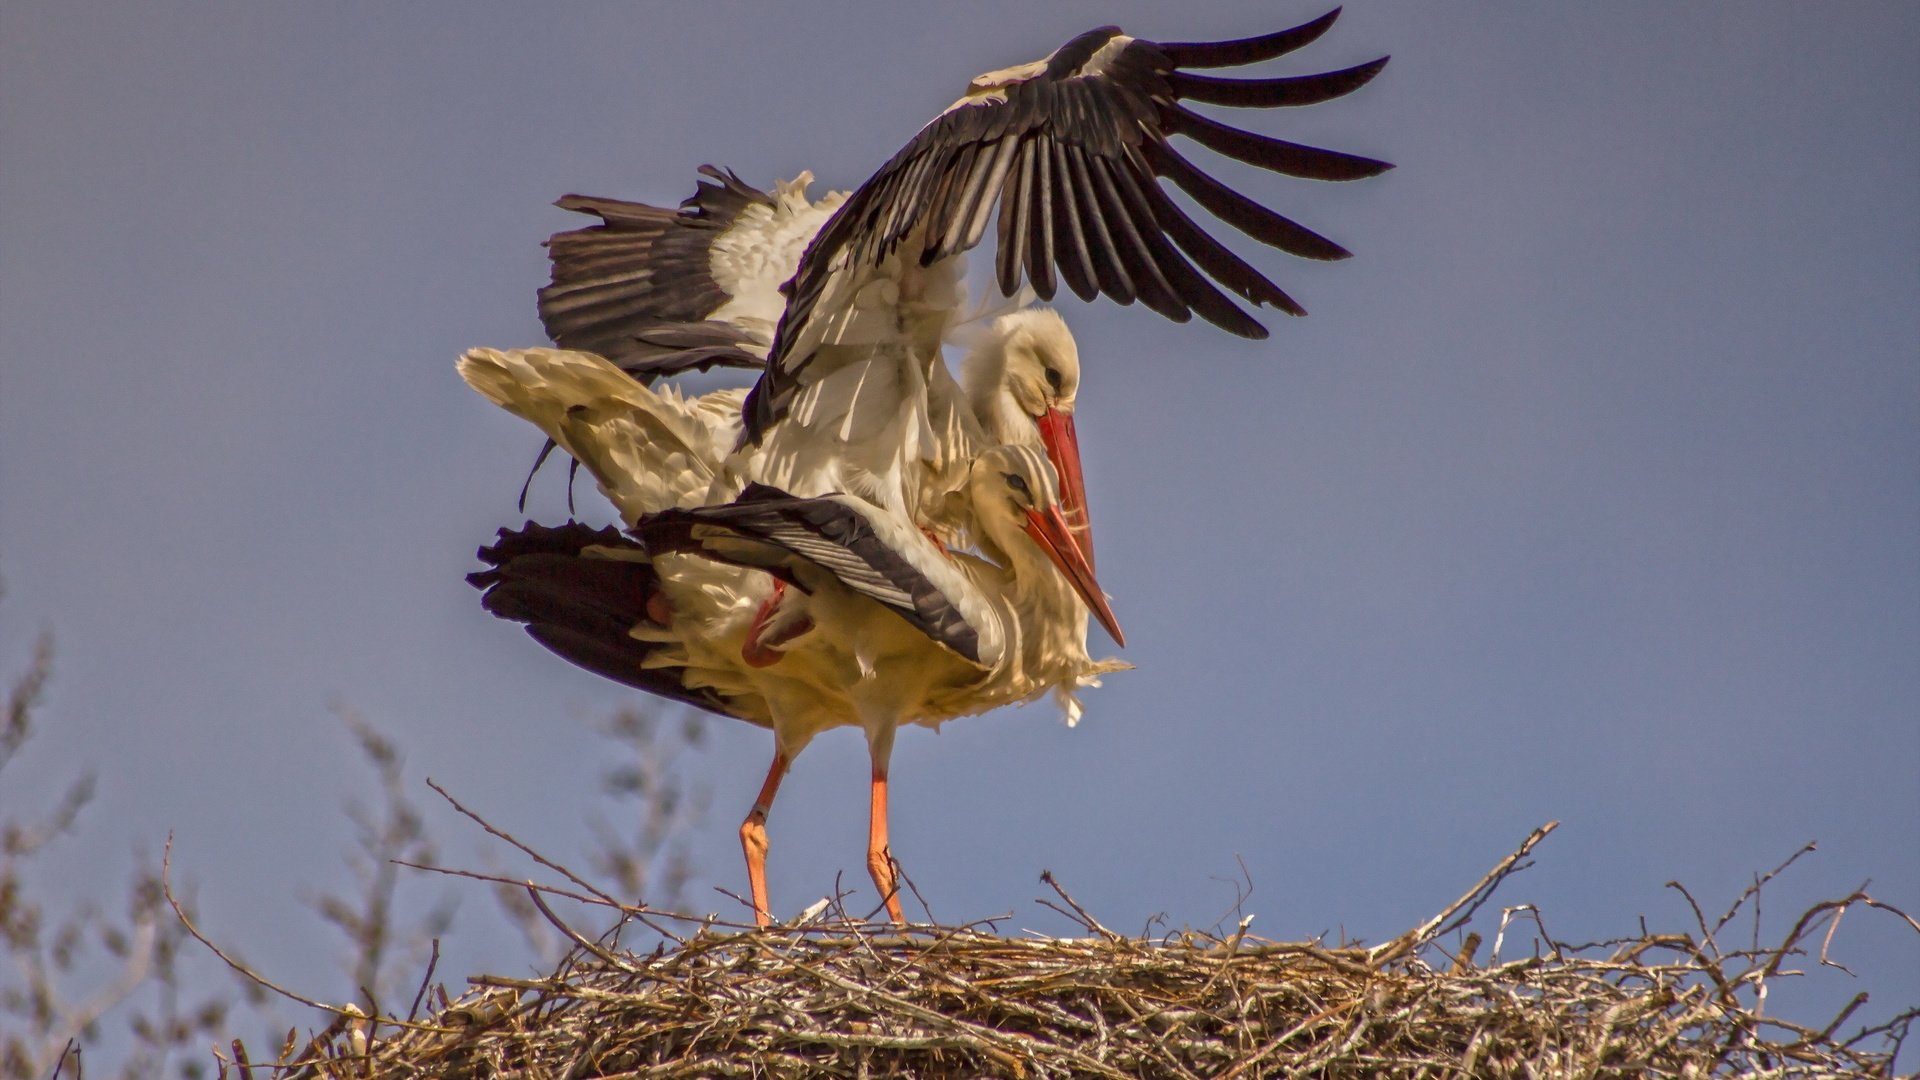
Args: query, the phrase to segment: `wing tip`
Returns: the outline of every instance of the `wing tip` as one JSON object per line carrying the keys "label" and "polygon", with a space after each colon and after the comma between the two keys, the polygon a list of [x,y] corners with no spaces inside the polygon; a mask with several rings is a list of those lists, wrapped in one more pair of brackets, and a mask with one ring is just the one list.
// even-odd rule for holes
{"label": "wing tip", "polygon": [[1155,47],[1177,67],[1235,67],[1269,60],[1307,46],[1325,34],[1339,17],[1344,7],[1337,6],[1324,14],[1301,24],[1263,35],[1222,41],[1154,43]]}

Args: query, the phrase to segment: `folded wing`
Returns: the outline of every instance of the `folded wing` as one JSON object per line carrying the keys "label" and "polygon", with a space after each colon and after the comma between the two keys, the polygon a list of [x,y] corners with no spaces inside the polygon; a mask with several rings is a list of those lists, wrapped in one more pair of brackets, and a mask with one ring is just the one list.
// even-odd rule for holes
{"label": "folded wing", "polygon": [[893,611],[918,631],[972,663],[988,666],[997,662],[1003,645],[985,602],[962,573],[916,531],[852,497],[795,498],[769,486],[750,485],[735,502],[719,506],[667,511],[642,520],[634,531],[650,552],[696,553],[731,564],[779,572],[799,580],[798,565],[802,563]]}

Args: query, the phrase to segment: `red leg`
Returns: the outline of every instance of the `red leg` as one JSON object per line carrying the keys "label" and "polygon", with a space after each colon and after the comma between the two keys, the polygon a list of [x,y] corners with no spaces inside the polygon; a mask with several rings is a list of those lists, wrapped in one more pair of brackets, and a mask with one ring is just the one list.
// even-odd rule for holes
{"label": "red leg", "polygon": [[758,797],[739,830],[747,865],[752,903],[757,924],[764,928],[770,924],[770,919],[765,874],[765,863],[769,847],[765,823],[771,805],[789,763],[784,754],[776,752]]}
{"label": "red leg", "polygon": [[904,925],[905,921],[898,895],[898,882],[888,842],[887,811],[887,772],[884,766],[876,763],[872,774],[871,787],[870,831],[867,861],[871,877],[884,901],[890,918],[896,925]]}

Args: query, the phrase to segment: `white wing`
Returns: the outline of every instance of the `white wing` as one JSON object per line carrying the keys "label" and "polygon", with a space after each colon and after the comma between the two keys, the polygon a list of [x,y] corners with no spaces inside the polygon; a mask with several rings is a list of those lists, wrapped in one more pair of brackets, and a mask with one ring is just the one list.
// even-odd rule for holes
{"label": "white wing", "polygon": [[463,355],[457,365],[462,378],[483,396],[535,425],[590,472],[629,525],[645,514],[670,508],[702,505],[711,486],[716,464],[737,434],[741,391],[728,389],[688,401],[673,389],[651,390],[605,359],[591,353],[550,349],[501,350],[476,348]]}

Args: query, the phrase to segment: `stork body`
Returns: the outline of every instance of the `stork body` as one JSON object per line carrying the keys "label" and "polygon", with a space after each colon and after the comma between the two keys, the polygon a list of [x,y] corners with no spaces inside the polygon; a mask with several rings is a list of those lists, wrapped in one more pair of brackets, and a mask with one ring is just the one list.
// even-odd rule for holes
{"label": "stork body", "polygon": [[827,727],[854,724],[867,736],[872,770],[868,867],[893,919],[902,921],[886,822],[889,763],[895,733],[902,724],[931,725],[1055,691],[1070,718],[1078,716],[1074,691],[1124,664],[1090,659],[1083,643],[1090,608],[1118,641],[1121,631],[1061,512],[1050,466],[1032,446],[990,448],[969,464],[966,486],[984,557],[945,552],[907,519],[851,495],[798,500],[758,487],[731,505],[655,514],[635,530],[651,552],[691,552],[734,565],[766,568],[791,579],[805,600],[809,629],[786,641],[765,692],[777,744],[766,787],[741,831],[757,919],[766,920],[764,820],[781,775],[814,734]]}
{"label": "stork body", "polygon": [[[761,469],[764,457],[732,453],[742,430],[743,389],[725,389],[687,398],[670,385],[653,388],[600,355],[564,349],[471,349],[457,367],[470,386],[496,404],[533,423],[588,470],[628,525],[660,509],[726,503],[752,482],[796,493],[833,494],[841,472]],[[910,484],[918,514],[901,498],[886,498],[886,485],[865,482],[848,491],[928,528],[951,547],[972,546],[970,504],[964,492],[967,468],[978,454],[996,444],[1028,445],[1044,449],[1063,478],[1062,491],[1082,491],[1073,415],[1080,379],[1077,347],[1064,321],[1049,308],[1029,308],[1002,316],[973,333],[960,380],[943,393],[950,446],[941,450],[942,468],[915,470]],[[1062,499],[1068,515],[1084,523],[1084,499]],[[876,406],[863,413],[884,423]],[[876,365],[847,371],[872,375]]]}
{"label": "stork body", "polygon": [[[668,511],[722,506],[741,494],[723,475],[727,444],[737,430],[741,390],[723,390],[689,399],[670,387],[646,387],[597,354],[551,349],[501,350],[475,349],[462,356],[457,369],[474,390],[538,427],[587,469],[628,526]],[[1006,447],[970,449],[958,482],[940,496],[947,517],[967,524],[986,559],[933,544],[922,531],[925,522],[856,492],[825,495],[862,508],[866,529],[886,534],[893,548],[936,560],[923,574],[965,595],[987,586],[966,584],[1005,559],[1006,545],[977,532],[979,461],[1022,450],[1038,455],[1043,445],[1030,403],[1049,401],[1070,411],[1078,383],[1077,353],[1061,319],[1047,310],[1034,309],[1003,317],[966,366],[969,391],[962,399],[981,412],[968,420],[973,432],[1005,433]],[[673,607],[713,621],[695,636],[718,653],[740,652],[742,631],[721,615],[768,602],[774,587],[764,574],[747,575],[719,586],[708,571],[664,575],[658,588]],[[1084,658],[1085,616],[1052,618],[1058,604],[1034,609],[1049,618],[1045,627],[985,614],[973,621],[990,633],[988,655],[998,655],[994,641],[1024,633],[1072,663]],[[803,617],[783,608],[767,612],[752,647],[762,647]],[[1052,468],[1023,464],[1024,473],[1042,473],[1051,506],[1059,501]],[[724,602],[700,599],[698,593],[716,590],[727,593]]]}
{"label": "stork body", "polygon": [[[733,503],[648,514],[635,530],[643,545],[573,525],[573,538],[532,526],[482,553],[496,568],[475,576],[495,613],[524,622],[548,648],[622,682],[772,728],[776,744],[766,783],[741,829],[757,920],[767,921],[765,816],[787,768],[819,732],[839,725],[861,728],[873,763],[868,866],[893,918],[901,919],[886,830],[886,786],[894,733],[903,723],[929,725],[1053,693],[1071,720],[1079,715],[1075,691],[1125,664],[1091,659],[1084,646],[1089,606],[1118,639],[1120,630],[1060,511],[1049,465],[1033,447],[992,448],[970,464],[968,482],[984,555],[947,552],[911,522],[853,495],[802,499],[756,485]],[[779,640],[776,658],[765,665],[748,660],[765,635]]]}

